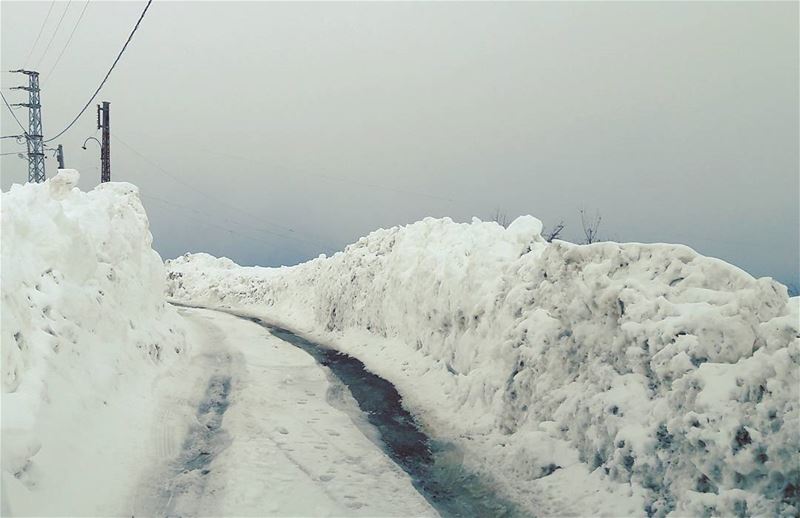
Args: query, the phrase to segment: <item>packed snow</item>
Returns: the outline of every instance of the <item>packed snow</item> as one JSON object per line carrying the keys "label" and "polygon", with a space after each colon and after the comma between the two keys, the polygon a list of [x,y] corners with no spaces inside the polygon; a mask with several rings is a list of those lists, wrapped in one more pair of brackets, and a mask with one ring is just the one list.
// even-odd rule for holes
{"label": "packed snow", "polygon": [[[152,469],[143,475],[132,497],[128,516],[434,516],[435,512],[412,486],[410,478],[382,452],[371,428],[346,390],[342,390],[307,353],[273,336],[253,322],[217,312],[180,309],[196,330],[195,353],[179,376],[196,378],[203,389],[163,399],[157,407],[158,420],[151,433],[158,447],[155,453],[142,457]],[[172,379],[167,386],[172,390],[187,386]]]}
{"label": "packed snow", "polygon": [[151,246],[152,239],[136,187],[125,183],[106,183],[87,193],[75,188],[79,173],[63,169],[56,177],[42,184],[15,185],[2,195],[2,515],[86,515],[119,514],[118,502],[124,499],[138,471],[137,449],[144,447],[142,431],[154,416],[148,405],[151,384],[187,353],[185,327],[175,310],[165,302],[164,264]]}
{"label": "packed snow", "polygon": [[800,331],[798,298],[788,299],[786,287],[768,278],[756,279],[736,267],[677,244],[599,243],[588,245],[543,241],[540,221],[523,216],[507,227],[475,220],[470,224],[430,218],[407,226],[378,230],[332,257],[284,268],[240,267],[228,259],[194,253],[168,262],[168,292],[175,300],[256,314],[360,359],[372,371],[395,384],[408,407],[434,436],[452,441],[462,449],[465,466],[493,481],[495,489],[539,515],[790,515],[800,513]]}

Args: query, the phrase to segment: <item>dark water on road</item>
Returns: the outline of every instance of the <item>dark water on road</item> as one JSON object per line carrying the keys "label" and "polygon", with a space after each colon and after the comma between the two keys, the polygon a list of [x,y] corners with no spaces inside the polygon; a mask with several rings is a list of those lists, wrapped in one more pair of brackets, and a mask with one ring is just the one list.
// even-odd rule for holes
{"label": "dark water on road", "polygon": [[[215,309],[256,323],[267,329],[272,335],[307,352],[320,364],[327,367],[336,379],[348,388],[367,420],[378,432],[385,451],[395,463],[408,473],[415,488],[442,517],[491,517],[514,518],[531,516],[514,504],[498,496],[491,483],[466,469],[462,464],[463,455],[454,445],[433,439],[424,433],[414,418],[402,405],[402,398],[390,382],[368,371],[362,362],[352,357],[309,341],[291,332],[259,319],[239,314],[232,310]],[[230,387],[230,378],[215,377],[210,381],[206,397],[198,410],[198,420],[209,425],[186,441],[182,458],[184,474],[196,473],[202,478],[207,472],[206,466],[217,452],[226,446],[226,435],[219,425],[228,403],[227,398]],[[195,307],[172,302],[175,306]]]}
{"label": "dark water on road", "polygon": [[492,488],[476,475],[466,470],[461,463],[462,457],[454,446],[429,438],[420,428],[413,417],[402,405],[402,398],[391,383],[367,371],[363,363],[352,357],[313,343],[286,330],[273,326],[258,319],[249,319],[267,328],[271,334],[306,351],[319,363],[327,367],[349,390],[368,420],[379,432],[387,453],[397,464],[409,474],[415,487],[443,517],[509,517],[528,516],[515,505],[496,496]]}

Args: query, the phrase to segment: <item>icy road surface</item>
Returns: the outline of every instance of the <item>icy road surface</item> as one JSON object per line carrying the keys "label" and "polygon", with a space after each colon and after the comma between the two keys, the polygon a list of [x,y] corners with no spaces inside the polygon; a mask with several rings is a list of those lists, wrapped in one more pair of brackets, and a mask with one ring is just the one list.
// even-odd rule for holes
{"label": "icy road surface", "polygon": [[198,327],[195,353],[191,368],[180,375],[159,379],[157,391],[170,394],[158,410],[158,425],[150,432],[155,448],[155,467],[147,473],[130,500],[132,516],[183,516],[204,515],[231,516],[260,515],[347,516],[437,516],[435,512],[413,486],[410,479],[380,448],[374,431],[360,413],[352,396],[329,381],[324,370],[307,353],[277,338],[256,323],[222,313],[196,309],[180,309],[181,313]]}

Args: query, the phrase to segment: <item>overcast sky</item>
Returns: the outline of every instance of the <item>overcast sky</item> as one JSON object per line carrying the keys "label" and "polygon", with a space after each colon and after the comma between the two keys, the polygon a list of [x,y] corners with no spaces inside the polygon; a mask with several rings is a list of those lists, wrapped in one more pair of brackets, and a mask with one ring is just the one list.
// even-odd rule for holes
{"label": "overcast sky", "polygon": [[[678,242],[733,263],[754,274],[797,283],[800,262],[798,236],[798,3],[295,3],[175,2],[155,1],[99,99],[111,101],[113,178],[140,186],[158,251],[167,259],[192,250],[227,256],[242,264],[293,264],[338,249],[376,228],[412,222],[426,216],[490,219],[497,208],[511,217],[531,213],[550,225],[564,218],[567,240],[580,239],[579,208],[602,213],[601,236],[621,241]],[[2,2],[0,49],[3,71],[25,65],[41,71],[44,133],[48,137],[60,131],[91,95],[127,37],[146,2],[91,2],[58,64],[53,68],[86,2],[56,3],[26,64],[51,2]],[[81,188],[89,189],[99,181],[98,148],[93,141],[82,151],[84,138],[97,134],[94,106],[62,139],[68,165],[82,171]],[[2,156],[2,189],[27,179],[27,163],[14,156]],[[12,102],[21,102],[23,91],[8,91],[22,76],[2,72],[2,87]],[[15,133],[15,124],[4,109],[2,134]],[[18,149],[13,140],[3,139],[2,152]],[[56,171],[55,160],[48,160],[48,177]]]}

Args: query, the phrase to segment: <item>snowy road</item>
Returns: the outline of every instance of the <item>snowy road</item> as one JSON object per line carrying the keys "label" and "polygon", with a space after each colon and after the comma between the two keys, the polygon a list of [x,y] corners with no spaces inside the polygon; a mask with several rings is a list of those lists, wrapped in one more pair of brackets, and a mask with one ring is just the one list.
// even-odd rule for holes
{"label": "snowy road", "polygon": [[152,452],[143,452],[154,464],[131,497],[131,514],[135,516],[249,515],[358,516],[437,515],[423,497],[414,489],[407,474],[387,457],[349,393],[331,381],[310,355],[273,336],[257,324],[227,314],[197,309],[179,310],[197,329],[192,363],[184,372],[159,379],[154,391],[164,394],[156,426],[150,431]]}

